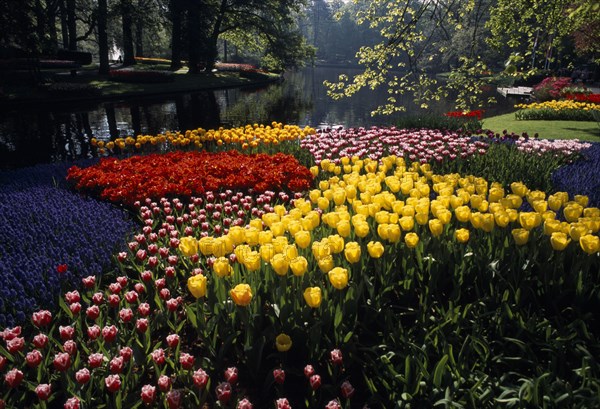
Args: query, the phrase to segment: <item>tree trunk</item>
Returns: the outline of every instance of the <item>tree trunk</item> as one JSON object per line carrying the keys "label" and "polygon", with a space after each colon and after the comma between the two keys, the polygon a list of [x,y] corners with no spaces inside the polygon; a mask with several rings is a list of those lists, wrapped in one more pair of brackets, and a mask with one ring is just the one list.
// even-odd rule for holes
{"label": "tree trunk", "polygon": [[55,2],[53,6],[50,1],[51,0],[46,0],[47,18],[46,22],[49,35],[49,48],[52,53],[55,53],[58,47],[58,37],[56,28],[57,8]]}
{"label": "tree trunk", "polygon": [[104,75],[109,74],[109,52],[107,30],[107,0],[98,0],[98,32],[99,54],[99,74]]}
{"label": "tree trunk", "polygon": [[189,74],[197,74],[200,70],[200,46],[203,42],[201,38],[200,15],[200,5],[192,1],[188,3],[187,25],[188,37],[188,51],[189,59],[188,64],[189,70]]}
{"label": "tree trunk", "polygon": [[65,0],[59,0],[60,17],[61,23],[61,29],[62,45],[64,49],[69,49],[69,39],[68,30],[67,15],[65,3]]}
{"label": "tree trunk", "polygon": [[[144,24],[144,17],[140,11],[136,15],[135,30],[136,34],[135,39],[135,52],[136,56],[140,57],[144,56],[143,40]],[[144,5],[143,4],[143,0],[138,0],[137,5],[138,10],[143,10]]]}
{"label": "tree trunk", "polygon": [[68,40],[68,49],[73,51],[77,51],[77,29],[75,8],[76,4],[75,5],[75,0],[66,0],[67,16]]}
{"label": "tree trunk", "polygon": [[123,41],[123,65],[133,65],[135,64],[132,27],[133,23],[132,10],[131,0],[121,0],[121,5]]}
{"label": "tree trunk", "polygon": [[180,4],[180,0],[170,0],[170,11],[172,26],[171,49],[171,69],[174,70],[181,68],[182,41],[182,13]]}

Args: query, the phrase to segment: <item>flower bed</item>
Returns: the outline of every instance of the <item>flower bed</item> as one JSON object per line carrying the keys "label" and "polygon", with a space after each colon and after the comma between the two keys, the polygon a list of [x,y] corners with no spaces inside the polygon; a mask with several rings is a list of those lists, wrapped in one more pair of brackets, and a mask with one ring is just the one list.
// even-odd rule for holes
{"label": "flower bed", "polygon": [[595,104],[600,104],[600,94],[599,94],[574,93],[576,94],[570,94],[566,95],[566,99],[581,102],[585,102]]}
{"label": "flower bed", "polygon": [[474,141],[469,137],[460,135],[454,132],[447,132],[427,129],[415,130],[398,129],[394,127],[386,128],[373,127],[369,129],[358,128],[335,130],[308,136],[300,142],[301,147],[309,151],[317,163],[324,159],[328,159],[339,165],[342,156],[350,157],[355,156],[362,158],[378,159],[391,154],[406,158],[407,160],[425,163],[431,161],[441,162],[460,158],[464,159],[477,154],[485,154],[488,144],[481,141]]}
{"label": "flower bed", "polygon": [[[597,348],[594,324],[561,315],[560,311],[578,311],[579,316],[590,316],[600,305],[590,297],[599,291],[600,209],[589,207],[587,197],[530,190],[517,181],[508,188],[471,176],[433,174],[429,165],[409,164],[393,155],[380,160],[339,159],[352,167],[338,170],[332,161],[323,161],[316,170],[318,185],[303,199],[269,193],[254,198],[237,191],[210,193],[184,201],[166,199],[136,203],[144,227],[118,256],[118,271],[102,278],[85,278],[81,292],[66,292],[59,313],[36,312],[27,331],[9,328],[3,331],[5,359],[0,364],[6,382],[1,386],[10,406],[18,400],[26,405],[52,397],[56,403],[130,407],[139,403],[180,407],[274,407],[391,407],[400,400],[431,406],[442,398],[482,407],[496,405],[508,396],[518,395],[523,383],[544,377],[535,396],[562,397],[568,405],[585,400],[592,408],[598,399],[589,396],[588,378],[576,368]],[[203,225],[225,225],[220,213],[237,204],[241,219],[226,230]],[[581,348],[567,348],[573,341],[574,336]],[[597,363],[589,361],[590,370],[597,370]],[[533,210],[521,210],[526,201]],[[559,358],[561,366],[551,366]]]}
{"label": "flower bed", "polygon": [[[78,281],[80,277],[92,274],[100,274],[110,266],[112,256],[120,245],[124,246],[127,234],[135,227],[124,212],[106,204],[81,197],[63,188],[56,189],[55,181],[64,179],[67,167],[43,165],[28,169],[3,172],[0,176],[2,184],[0,190],[0,224],[2,228],[0,252],[0,327],[11,326],[22,322],[34,309],[54,307],[62,286],[69,282]],[[68,267],[59,274],[58,265]]]}
{"label": "flower bed", "polygon": [[221,128],[208,130],[200,128],[183,132],[168,132],[154,136],[150,135],[139,135],[135,137],[119,138],[109,142],[99,141],[93,137],[91,144],[98,149],[100,153],[120,153],[132,151],[144,151],[178,149],[190,149],[223,147],[228,149],[232,148],[240,148],[244,150],[257,150],[257,148],[267,148],[290,142],[295,143],[309,135],[315,134],[315,129],[310,127],[301,128],[295,125],[284,125],[273,121],[270,125],[254,124],[241,127],[227,129]]}
{"label": "flower bed", "polygon": [[[105,195],[134,208],[141,226],[123,251],[116,252],[113,268],[93,272],[79,284],[73,281],[61,297],[59,309],[35,312],[22,328],[0,327],[0,407],[170,407],[289,408],[393,407],[398,404],[430,408],[446,400],[467,407],[498,407],[510,402],[529,407],[544,399],[570,406],[596,407],[599,363],[591,359],[599,349],[595,313],[600,307],[600,213],[593,195],[599,189],[575,190],[573,179],[546,191],[519,182],[583,155],[590,170],[597,170],[596,145],[505,138],[461,141],[451,133],[398,131],[431,143],[406,145],[394,129],[349,130],[333,143],[331,133],[323,133],[322,144],[312,135],[300,144],[327,158],[308,171],[290,155],[245,155],[235,152],[183,152],[118,159],[110,158],[91,168],[72,168],[70,178],[91,195]],[[464,157],[439,152],[426,163],[406,150],[417,146],[426,153],[444,145],[449,149],[474,146],[485,151]],[[473,169],[479,164],[493,176],[510,177],[513,183],[482,178],[455,169]],[[230,130],[215,130],[225,147],[238,134]],[[358,144],[362,155],[340,156],[340,150]],[[560,168],[559,172],[588,180],[591,176]],[[256,182],[273,182],[273,187],[260,193]],[[304,192],[291,194],[294,176]],[[403,156],[387,156],[386,150],[399,149]],[[292,143],[275,145],[292,150]]]}
{"label": "flower bed", "polygon": [[83,169],[74,167],[69,170],[67,178],[78,190],[95,194],[105,200],[130,206],[136,201],[144,197],[156,199],[163,197],[189,197],[225,187],[234,190],[252,190],[263,193],[268,190],[301,191],[308,189],[312,180],[310,172],[293,157],[282,153],[271,156],[263,154],[245,155],[235,151],[214,154],[203,152],[176,152],[133,157],[121,160],[109,159],[102,159],[99,165]]}
{"label": "flower bed", "polygon": [[516,119],[523,120],[567,120],[590,121],[594,121],[593,111],[600,111],[600,105],[588,102],[581,102],[570,100],[554,100],[540,103],[518,104],[514,107],[521,109],[515,113]]}
{"label": "flower bed", "polygon": [[109,78],[114,81],[136,83],[161,83],[172,82],[174,79],[174,74],[169,71],[145,70],[137,70],[128,68],[128,69],[111,70],[109,73]]}

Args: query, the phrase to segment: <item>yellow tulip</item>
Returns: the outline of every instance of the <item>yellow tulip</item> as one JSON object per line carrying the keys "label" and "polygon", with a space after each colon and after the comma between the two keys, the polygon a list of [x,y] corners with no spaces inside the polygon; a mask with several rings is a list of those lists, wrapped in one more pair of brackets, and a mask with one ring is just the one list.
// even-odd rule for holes
{"label": "yellow tulip", "polygon": [[335,205],[339,206],[345,203],[347,194],[345,189],[341,188],[339,188],[334,190],[333,195],[333,200],[335,204]]}
{"label": "yellow tulip", "polygon": [[551,243],[553,249],[557,251],[561,251],[565,249],[571,241],[571,239],[565,233],[557,231],[551,233],[550,239]]}
{"label": "yellow tulip", "polygon": [[318,208],[324,211],[328,209],[329,207],[329,201],[327,198],[323,197],[319,197],[317,200],[317,204]]}
{"label": "yellow tulip", "polygon": [[519,182],[512,182],[510,186],[513,193],[521,197],[524,197],[529,191],[529,190],[523,183]]}
{"label": "yellow tulip", "polygon": [[430,219],[428,223],[429,229],[433,237],[439,237],[442,233],[444,228],[444,224],[438,219]]}
{"label": "yellow tulip", "polygon": [[494,187],[489,190],[488,197],[488,201],[491,202],[499,202],[499,200],[503,198],[505,193],[503,188],[499,187]]}
{"label": "yellow tulip", "polygon": [[538,227],[541,223],[542,219],[540,214],[535,212],[520,212],[519,215],[519,222],[522,227],[528,230]]}
{"label": "yellow tulip", "polygon": [[369,224],[366,222],[359,222],[354,225],[354,231],[356,235],[357,236],[361,238],[365,237],[369,234],[370,230]]}
{"label": "yellow tulip", "polygon": [[321,191],[318,189],[314,189],[309,192],[309,198],[312,203],[317,203],[318,198],[322,197],[321,196]]}
{"label": "yellow tulip", "polygon": [[537,200],[533,202],[532,206],[536,212],[541,213],[539,214],[545,213],[548,207],[548,202],[544,200]]}
{"label": "yellow tulip", "polygon": [[545,220],[543,226],[543,231],[545,235],[551,235],[555,232],[561,232],[561,222],[557,220],[551,219],[547,220]]}
{"label": "yellow tulip", "polygon": [[253,227],[249,227],[251,228],[246,229],[246,241],[248,245],[253,246],[258,245],[259,243],[259,236],[260,230],[257,229]]}
{"label": "yellow tulip", "polygon": [[576,202],[584,208],[588,206],[589,200],[588,196],[582,195],[575,195],[574,199],[575,201]]}
{"label": "yellow tulip", "polygon": [[455,231],[455,237],[458,242],[462,243],[466,243],[469,239],[470,235],[469,230],[464,228],[460,228]]}
{"label": "yellow tulip", "polygon": [[263,223],[268,227],[271,227],[272,223],[280,222],[280,218],[278,214],[274,213],[267,213],[263,214],[262,219]]}
{"label": "yellow tulip", "polygon": [[244,242],[245,240],[245,228],[244,228],[240,226],[231,226],[228,235],[231,239],[234,245],[236,246]]}
{"label": "yellow tulip", "polygon": [[277,336],[275,341],[276,347],[276,349],[280,352],[287,352],[292,346],[292,341],[290,337],[286,334],[282,333]]}
{"label": "yellow tulip", "polygon": [[506,211],[499,211],[494,213],[494,218],[495,224],[502,228],[506,227],[510,221],[508,214]]}
{"label": "yellow tulip", "polygon": [[384,247],[381,242],[377,242],[371,241],[367,244],[367,249],[370,256],[370,257],[375,258],[379,258],[383,255],[384,251]]}
{"label": "yellow tulip", "polygon": [[229,262],[229,259],[224,257],[219,257],[214,261],[213,266],[213,270],[217,275],[220,278],[228,276],[232,273],[232,268]]}
{"label": "yellow tulip", "polygon": [[315,178],[317,177],[319,172],[319,168],[317,166],[313,166],[309,169],[313,177]]}
{"label": "yellow tulip", "polygon": [[552,210],[556,212],[557,211],[561,208],[563,203],[561,198],[557,195],[550,195],[548,198],[548,207]]}
{"label": "yellow tulip", "polygon": [[278,236],[280,237],[275,237],[272,242],[272,243],[274,247],[275,253],[283,253],[285,248],[289,245],[288,244],[287,236]]}
{"label": "yellow tulip", "polygon": [[260,219],[252,219],[249,223],[250,230],[251,229],[253,229],[257,231],[262,231],[263,227],[263,221]]}
{"label": "yellow tulip", "polygon": [[584,208],[583,213],[584,217],[587,217],[600,218],[600,209],[596,207],[595,207]]}
{"label": "yellow tulip", "polygon": [[327,273],[332,269],[334,268],[334,261],[332,256],[330,255],[317,260],[319,261],[317,263],[319,268],[323,273]]}
{"label": "yellow tulip", "polygon": [[441,223],[445,225],[449,223],[451,220],[452,216],[452,212],[446,209],[442,209],[437,212],[436,218],[440,220]]}
{"label": "yellow tulip", "polygon": [[347,237],[350,235],[351,231],[351,225],[349,221],[347,220],[340,220],[336,225],[336,229],[338,234],[342,237]]}
{"label": "yellow tulip", "polygon": [[400,240],[401,234],[401,229],[399,225],[395,224],[389,224],[388,227],[387,240],[393,243],[397,242]]}
{"label": "yellow tulip", "polygon": [[469,221],[470,219],[471,211],[469,207],[467,206],[460,206],[455,209],[454,213],[457,220],[464,223]]}
{"label": "yellow tulip", "polygon": [[[266,262],[270,262],[271,258],[272,259],[276,253],[274,245],[271,243],[267,243],[260,246],[259,251],[262,260]],[[244,263],[244,260],[239,260],[243,263]]]}
{"label": "yellow tulip", "polygon": [[244,259],[243,264],[249,271],[257,271],[261,266],[261,255],[259,252],[255,251],[251,251],[247,252]]}
{"label": "yellow tulip", "polygon": [[208,236],[206,237],[202,237],[198,242],[198,246],[200,251],[204,256],[208,256],[213,254],[214,240],[216,240],[212,237]]}
{"label": "yellow tulip", "polygon": [[494,227],[495,223],[494,215],[490,213],[485,213],[481,214],[481,226],[482,230],[488,233],[492,231]]}
{"label": "yellow tulip", "polygon": [[290,269],[291,269],[294,276],[302,276],[307,270],[308,266],[308,262],[306,258],[302,256],[297,256],[299,257],[293,258],[290,262]]}
{"label": "yellow tulip", "polygon": [[414,227],[414,220],[413,216],[404,216],[399,219],[400,228],[401,227],[403,231],[411,231]]}
{"label": "yellow tulip", "polygon": [[419,237],[416,233],[412,232],[405,234],[404,240],[406,245],[410,248],[414,248],[418,245],[419,241]]}
{"label": "yellow tulip", "polygon": [[317,308],[321,305],[322,299],[322,293],[320,287],[309,287],[305,289],[303,295],[305,300],[308,306],[312,308]]}
{"label": "yellow tulip", "polygon": [[198,274],[192,276],[188,278],[187,283],[187,287],[190,292],[195,299],[205,296],[207,288],[207,278],[202,274]]}
{"label": "yellow tulip", "polygon": [[285,276],[287,274],[289,267],[289,259],[283,254],[275,254],[270,262],[271,266],[277,275],[281,276]]}
{"label": "yellow tulip", "polygon": [[470,220],[471,224],[474,228],[478,229],[482,227],[482,214],[479,212],[472,212],[470,216]]}
{"label": "yellow tulip", "polygon": [[294,234],[294,239],[295,243],[299,248],[304,249],[308,248],[310,246],[312,239],[310,231],[303,230]]}
{"label": "yellow tulip", "polygon": [[189,257],[198,253],[198,242],[195,238],[190,236],[187,236],[180,239],[180,242],[178,248],[185,256]]}
{"label": "yellow tulip", "polygon": [[581,237],[579,241],[581,247],[586,253],[591,255],[600,251],[600,237],[588,234]]}
{"label": "yellow tulip", "polygon": [[580,241],[580,238],[585,235],[589,233],[589,230],[585,224],[581,223],[577,222],[579,223],[572,223],[569,230],[569,234],[572,239],[576,241]]}
{"label": "yellow tulip", "polygon": [[345,288],[348,284],[348,270],[341,267],[335,267],[328,272],[329,281],[336,289],[340,290]]}
{"label": "yellow tulip", "polygon": [[528,242],[529,236],[529,230],[528,230],[521,228],[516,228],[511,231],[511,232],[516,244],[520,246],[525,244]]}
{"label": "yellow tulip", "polygon": [[252,299],[252,292],[251,287],[247,284],[237,284],[234,288],[230,290],[230,295],[235,304],[239,306],[248,306]]}
{"label": "yellow tulip", "polygon": [[429,218],[429,214],[427,213],[418,213],[415,215],[415,219],[418,225],[424,225],[428,223]]}
{"label": "yellow tulip", "polygon": [[578,220],[581,215],[583,210],[582,206],[576,203],[574,204],[570,204],[565,207],[564,206],[563,212],[565,219],[569,222],[574,222]]}
{"label": "yellow tulip", "polygon": [[345,246],[344,253],[346,260],[350,263],[356,263],[360,261],[361,253],[361,248],[359,243],[355,242],[348,242]]}

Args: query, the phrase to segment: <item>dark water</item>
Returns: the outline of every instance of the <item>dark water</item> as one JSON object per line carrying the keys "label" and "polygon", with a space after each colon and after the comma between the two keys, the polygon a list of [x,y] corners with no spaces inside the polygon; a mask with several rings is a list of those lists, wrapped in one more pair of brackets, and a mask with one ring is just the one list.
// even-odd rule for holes
{"label": "dark water", "polygon": [[[316,67],[286,74],[284,81],[261,88],[250,88],[208,91],[148,98],[132,98],[115,102],[82,103],[58,105],[52,104],[5,111],[0,113],[0,168],[10,168],[42,163],[62,161],[89,156],[89,140],[93,137],[104,140],[138,134],[156,134],[167,131],[246,125],[248,123],[268,123],[275,121],[290,124],[315,126],[338,125],[350,127],[392,124],[394,119],[389,117],[371,116],[371,112],[388,97],[385,90],[363,91],[353,97],[335,101],[327,96],[323,80],[335,81],[341,73],[351,74],[358,71],[350,68],[334,68]],[[422,110],[414,105],[409,95],[402,101],[407,107],[406,115],[421,113],[442,113],[453,109],[452,101],[443,101],[427,110]],[[487,114],[507,112],[514,103],[497,96],[500,103],[488,110]]]}

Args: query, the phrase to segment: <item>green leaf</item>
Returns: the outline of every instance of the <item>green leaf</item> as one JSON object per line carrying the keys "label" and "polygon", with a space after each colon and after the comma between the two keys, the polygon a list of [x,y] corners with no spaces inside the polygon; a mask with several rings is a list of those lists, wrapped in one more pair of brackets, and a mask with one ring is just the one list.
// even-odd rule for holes
{"label": "green leaf", "polygon": [[446,353],[440,360],[437,364],[434,370],[433,383],[438,389],[441,385],[443,375],[444,376],[446,369],[446,364],[449,358],[449,357]]}
{"label": "green leaf", "polygon": [[198,327],[197,318],[195,313],[193,310],[192,305],[189,305],[186,309],[188,320],[190,322],[194,329],[197,329]]}

